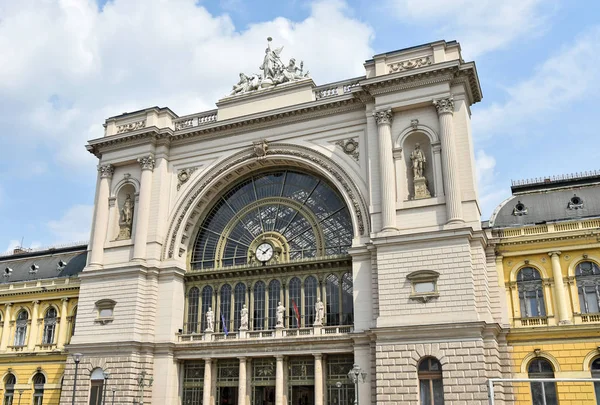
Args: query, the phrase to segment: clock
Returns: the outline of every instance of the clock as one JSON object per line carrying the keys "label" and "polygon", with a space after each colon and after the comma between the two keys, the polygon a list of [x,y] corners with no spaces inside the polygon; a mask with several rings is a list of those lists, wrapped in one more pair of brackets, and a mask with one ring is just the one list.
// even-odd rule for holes
{"label": "clock", "polygon": [[274,252],[273,246],[269,243],[265,242],[259,245],[256,249],[256,259],[264,263],[268,262],[273,256]]}

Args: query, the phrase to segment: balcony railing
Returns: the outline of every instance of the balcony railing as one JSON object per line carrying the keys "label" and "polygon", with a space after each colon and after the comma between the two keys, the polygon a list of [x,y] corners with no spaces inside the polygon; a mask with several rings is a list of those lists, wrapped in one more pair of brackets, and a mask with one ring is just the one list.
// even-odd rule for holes
{"label": "balcony railing", "polygon": [[576,313],[575,316],[575,323],[600,323],[600,313]]}
{"label": "balcony railing", "polygon": [[527,318],[517,318],[516,317],[515,322],[517,326],[547,326],[548,324],[548,317],[529,317]]}

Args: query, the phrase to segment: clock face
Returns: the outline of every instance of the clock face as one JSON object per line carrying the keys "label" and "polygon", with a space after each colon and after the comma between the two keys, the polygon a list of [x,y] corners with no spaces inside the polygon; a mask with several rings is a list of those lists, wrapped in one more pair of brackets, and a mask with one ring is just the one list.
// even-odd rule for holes
{"label": "clock face", "polygon": [[256,258],[263,263],[269,261],[272,257],[274,252],[273,247],[271,244],[265,242],[259,245],[256,250]]}

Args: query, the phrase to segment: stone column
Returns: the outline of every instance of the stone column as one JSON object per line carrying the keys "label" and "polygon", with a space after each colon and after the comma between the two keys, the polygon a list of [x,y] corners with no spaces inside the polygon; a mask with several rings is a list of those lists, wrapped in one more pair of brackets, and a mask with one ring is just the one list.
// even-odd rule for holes
{"label": "stone column", "polygon": [[323,386],[323,373],[322,354],[314,354],[315,361],[314,378],[315,383],[314,387],[315,399],[315,405],[323,405],[323,398],[324,400],[323,391],[324,387]]}
{"label": "stone column", "polygon": [[29,331],[28,342],[27,347],[28,351],[33,351],[37,342],[38,330],[38,326],[39,308],[40,300],[36,300],[32,302],[33,306],[31,320],[31,326]]}
{"label": "stone column", "polygon": [[212,381],[211,382],[212,377],[211,373],[212,369],[211,358],[204,358],[205,362],[203,394],[203,404],[211,404]]}
{"label": "stone column", "polygon": [[3,323],[3,327],[2,336],[0,344],[0,351],[6,351],[8,345],[8,341],[10,334],[10,322],[12,303],[5,303],[5,310]]}
{"label": "stone column", "polygon": [[560,261],[560,252],[557,251],[548,253],[551,259],[554,282],[555,293],[559,320],[559,324],[571,324],[570,314],[568,309],[562,271]]}
{"label": "stone column", "polygon": [[91,266],[102,266],[103,262],[104,244],[107,236],[108,224],[109,205],[110,183],[115,169],[111,164],[98,166],[98,170],[100,174],[100,181],[96,205],[96,210],[94,220],[94,227],[89,264]]}
{"label": "stone column", "polygon": [[391,126],[393,114],[391,110],[377,111],[373,113],[378,127],[379,161],[380,179],[381,210],[382,224],[381,232],[392,231],[396,229],[396,205],[395,192],[396,184],[394,174],[393,151],[391,131]]}
{"label": "stone column", "polygon": [[240,357],[239,372],[238,395],[238,405],[246,405],[246,388],[247,384],[246,377],[247,379],[246,367],[247,361],[246,357]]}
{"label": "stone column", "polygon": [[453,127],[453,121],[454,101],[452,97],[437,100],[433,101],[438,113],[440,126],[440,135],[442,147],[442,158],[443,168],[444,190],[446,198],[447,223],[457,223],[464,222],[462,215],[461,195],[458,170],[458,164]]}
{"label": "stone column", "polygon": [[283,400],[284,388],[285,388],[283,383],[284,379],[283,359],[283,355],[276,355],[276,386],[275,405],[284,405]]}
{"label": "stone column", "polygon": [[69,298],[62,298],[62,302],[59,325],[59,331],[57,345],[57,349],[63,349],[65,344],[66,340],[68,325],[67,317],[68,303]]}
{"label": "stone column", "polygon": [[148,233],[148,228],[150,205],[152,182],[152,176],[155,163],[154,157],[152,155],[148,155],[137,160],[141,166],[142,171],[141,175],[140,186],[139,199],[137,207],[137,215],[134,243],[133,260],[145,260],[146,256],[146,248]]}

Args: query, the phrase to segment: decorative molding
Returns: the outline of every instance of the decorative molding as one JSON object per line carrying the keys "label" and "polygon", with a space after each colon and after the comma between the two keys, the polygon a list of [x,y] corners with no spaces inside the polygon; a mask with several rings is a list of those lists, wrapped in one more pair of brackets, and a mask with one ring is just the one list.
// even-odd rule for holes
{"label": "decorative molding", "polygon": [[434,100],[433,103],[439,115],[447,113],[453,114],[454,110],[454,100],[452,96],[450,96],[442,99]]}
{"label": "decorative molding", "polygon": [[153,170],[155,166],[155,160],[153,156],[152,155],[148,155],[148,156],[141,157],[137,159],[138,162],[143,170]]}
{"label": "decorative molding", "polygon": [[98,168],[99,173],[101,178],[112,178],[112,177],[114,173],[114,166],[110,164],[105,164],[107,165],[99,165]]}
{"label": "decorative molding", "polygon": [[389,110],[375,111],[372,113],[375,118],[377,125],[391,125],[393,118],[393,114],[390,108]]}
{"label": "decorative molding", "polygon": [[265,158],[268,152],[269,147],[266,139],[262,139],[262,140],[254,142],[253,143],[253,150],[257,160],[260,160]]}
{"label": "decorative molding", "polygon": [[177,185],[177,190],[179,191],[182,185],[186,183],[194,172],[197,171],[198,167],[190,167],[192,168],[187,168],[179,170],[177,173],[178,184]]}
{"label": "decorative molding", "polygon": [[146,127],[146,119],[134,122],[133,122],[126,124],[117,126],[117,134],[125,133],[144,128]]}
{"label": "decorative molding", "polygon": [[417,119],[412,119],[410,125],[413,129],[413,130],[417,130],[419,124],[419,120]]}
{"label": "decorative molding", "polygon": [[388,65],[389,69],[388,73],[394,73],[417,68],[425,66],[428,66],[432,64],[431,56],[427,56],[425,57],[421,57],[394,63]]}
{"label": "decorative molding", "polygon": [[359,162],[359,143],[353,138],[348,138],[350,139],[340,140],[334,143],[339,146],[345,154],[351,156],[355,161]]}

